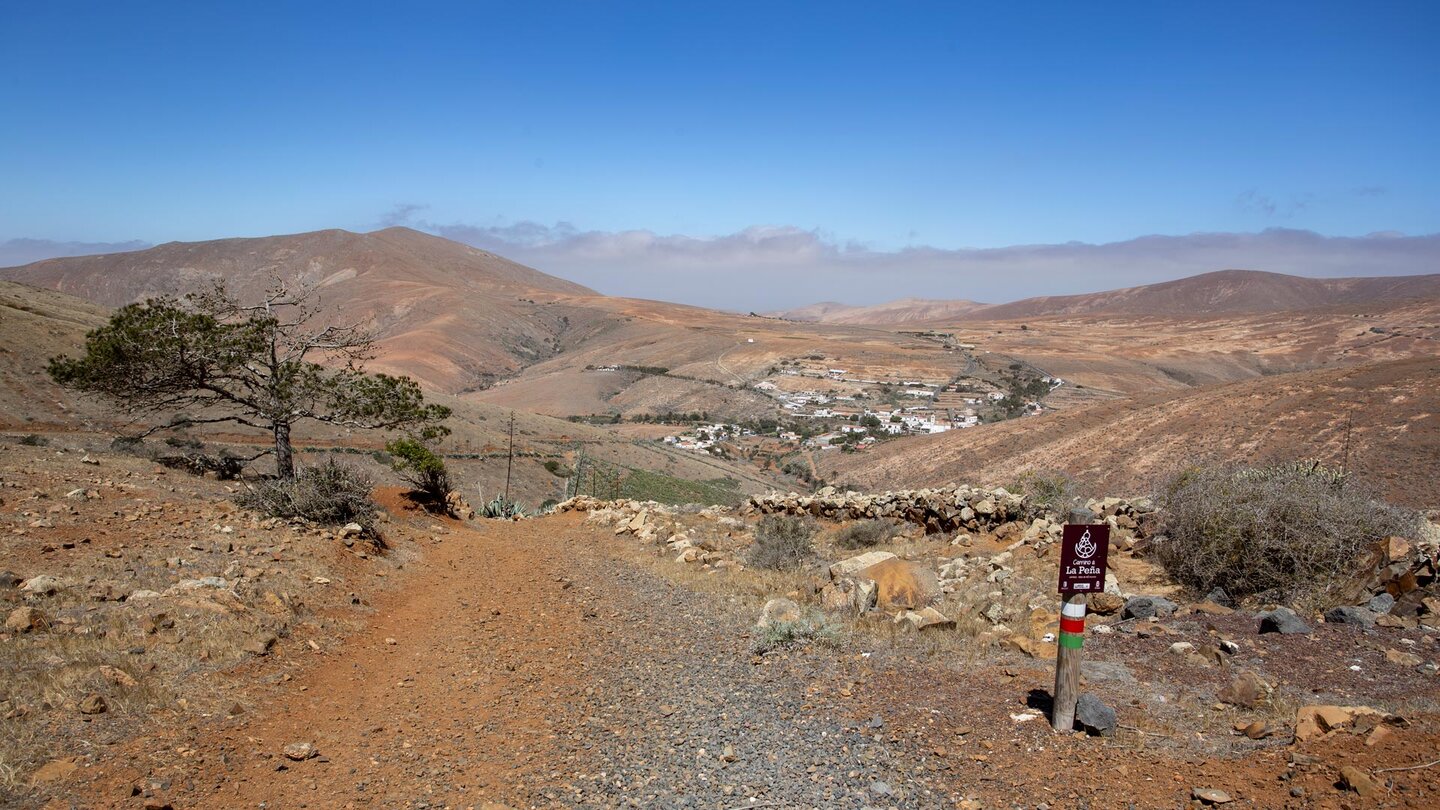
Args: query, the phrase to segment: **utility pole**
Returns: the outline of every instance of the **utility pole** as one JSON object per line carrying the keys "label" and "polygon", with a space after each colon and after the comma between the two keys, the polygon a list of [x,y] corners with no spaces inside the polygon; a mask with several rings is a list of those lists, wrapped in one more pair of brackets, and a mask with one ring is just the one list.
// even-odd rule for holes
{"label": "utility pole", "polygon": [[510,493],[511,473],[513,462],[514,428],[514,412],[512,409],[509,420],[509,438],[507,454],[507,463],[506,480],[504,494],[504,499],[508,505],[510,501]]}

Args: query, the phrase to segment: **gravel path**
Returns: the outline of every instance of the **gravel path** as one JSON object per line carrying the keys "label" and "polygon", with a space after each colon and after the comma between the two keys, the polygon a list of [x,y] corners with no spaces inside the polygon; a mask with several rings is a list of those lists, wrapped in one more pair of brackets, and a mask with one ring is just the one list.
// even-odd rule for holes
{"label": "gravel path", "polygon": [[[686,591],[609,555],[594,544],[603,537],[569,519],[550,519],[459,530],[428,549],[405,587],[380,602],[370,626],[292,681],[280,686],[260,711],[146,737],[92,769],[87,784],[100,804],[135,807],[137,792],[182,807],[486,807],[487,800],[515,807],[888,808],[940,806],[941,802],[905,776],[902,759],[887,749],[882,717],[858,723],[811,695],[838,666],[824,653],[751,655],[746,637],[749,621],[712,597]],[[293,742],[312,742],[320,755],[296,762],[281,752]]]}

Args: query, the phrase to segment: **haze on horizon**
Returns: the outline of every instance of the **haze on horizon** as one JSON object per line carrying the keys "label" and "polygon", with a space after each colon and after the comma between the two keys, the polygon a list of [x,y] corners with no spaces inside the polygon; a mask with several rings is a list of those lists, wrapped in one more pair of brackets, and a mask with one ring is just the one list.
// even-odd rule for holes
{"label": "haze on horizon", "polygon": [[1440,168],[1430,140],[1440,121],[1440,57],[1431,45],[1440,9],[1425,2],[1268,4],[967,8],[956,5],[558,4],[541,11],[502,4],[418,3],[402,7],[233,3],[84,8],[33,4],[0,10],[0,68],[10,77],[0,138],[0,265],[163,242],[405,225],[485,248],[608,293],[756,311],[830,300],[860,305],[904,297],[1004,300],[1129,286],[1235,267],[1322,277],[1440,272]]}

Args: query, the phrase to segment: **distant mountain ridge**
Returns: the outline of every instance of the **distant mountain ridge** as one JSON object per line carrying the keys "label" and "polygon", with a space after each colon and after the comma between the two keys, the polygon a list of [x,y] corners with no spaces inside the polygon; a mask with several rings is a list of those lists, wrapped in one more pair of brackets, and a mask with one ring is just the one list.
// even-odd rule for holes
{"label": "distant mountain ridge", "polygon": [[966,316],[985,308],[986,304],[962,299],[952,300],[932,300],[911,297],[869,306],[855,306],[832,302],[827,302],[771,313],[776,317],[799,321],[863,325],[872,324],[898,324],[943,320]]}
{"label": "distant mountain ridge", "polygon": [[1105,314],[1122,315],[1210,315],[1280,311],[1440,297],[1440,274],[1317,279],[1262,271],[1232,269],[1212,272],[1166,282],[1086,294],[1034,297],[1003,304],[988,305],[967,301],[908,299],[861,307],[830,302],[773,313],[779,317],[816,322],[887,325],[964,320],[1001,320],[1050,316]]}

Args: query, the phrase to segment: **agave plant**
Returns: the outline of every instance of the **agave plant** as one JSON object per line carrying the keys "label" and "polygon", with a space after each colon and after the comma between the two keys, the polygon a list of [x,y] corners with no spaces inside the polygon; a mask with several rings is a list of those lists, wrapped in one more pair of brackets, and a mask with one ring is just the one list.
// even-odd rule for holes
{"label": "agave plant", "polygon": [[486,518],[507,519],[527,516],[527,512],[523,505],[514,501],[508,501],[502,496],[497,495],[495,499],[485,504],[481,511],[482,516]]}

